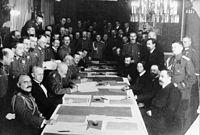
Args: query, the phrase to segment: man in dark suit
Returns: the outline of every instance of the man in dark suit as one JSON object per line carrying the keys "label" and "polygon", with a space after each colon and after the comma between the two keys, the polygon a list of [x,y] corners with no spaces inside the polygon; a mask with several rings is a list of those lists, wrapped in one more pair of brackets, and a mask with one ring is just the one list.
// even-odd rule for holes
{"label": "man in dark suit", "polygon": [[179,90],[171,83],[171,72],[167,70],[162,70],[160,73],[159,82],[162,87],[157,93],[155,97],[152,101],[152,105],[149,108],[143,115],[144,120],[149,133],[153,130],[157,132],[156,133],[152,133],[155,134],[159,132],[157,131],[161,132],[167,130],[165,129],[170,130],[170,127],[173,126],[176,112],[181,100],[181,94]]}
{"label": "man in dark suit", "polygon": [[54,105],[54,99],[49,97],[49,95],[48,91],[42,83],[44,75],[44,69],[40,67],[35,67],[37,66],[33,67],[32,72],[32,78],[33,76],[32,85],[32,90],[31,92],[33,96],[34,97],[37,104],[40,112],[47,118],[51,118],[50,117],[56,107],[56,105]]}
{"label": "man in dark suit", "polygon": [[151,38],[147,40],[147,47],[149,50],[149,54],[147,56],[147,61],[146,59],[147,66],[147,70],[149,71],[151,66],[154,65],[158,65],[160,69],[161,68],[162,69],[164,65],[164,56],[163,52],[161,52],[158,48],[157,50],[156,44],[157,44],[155,39],[154,39]]}

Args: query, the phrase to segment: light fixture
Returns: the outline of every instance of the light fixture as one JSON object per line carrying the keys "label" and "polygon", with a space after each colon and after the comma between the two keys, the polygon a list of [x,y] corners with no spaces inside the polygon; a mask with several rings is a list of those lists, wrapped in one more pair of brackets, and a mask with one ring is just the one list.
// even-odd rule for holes
{"label": "light fixture", "polygon": [[19,16],[20,15],[20,11],[18,10],[11,9],[10,11],[10,15],[13,16]]}
{"label": "light fixture", "polygon": [[178,1],[176,0],[132,0],[131,4],[131,13],[130,20],[133,22],[148,22],[165,23],[179,23],[178,6]]}

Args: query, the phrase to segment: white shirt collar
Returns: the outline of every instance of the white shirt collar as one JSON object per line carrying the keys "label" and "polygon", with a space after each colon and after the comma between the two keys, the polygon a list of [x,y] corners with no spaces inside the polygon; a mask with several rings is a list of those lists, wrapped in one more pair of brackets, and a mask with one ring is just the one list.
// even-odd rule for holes
{"label": "white shirt collar", "polygon": [[145,74],[146,72],[146,70],[145,70],[138,75],[141,76]]}
{"label": "white shirt collar", "polygon": [[162,88],[164,88],[172,82],[169,82],[163,85],[162,84]]}
{"label": "white shirt collar", "polygon": [[151,50],[150,49],[150,53],[154,53],[152,52],[156,49],[155,48]]}

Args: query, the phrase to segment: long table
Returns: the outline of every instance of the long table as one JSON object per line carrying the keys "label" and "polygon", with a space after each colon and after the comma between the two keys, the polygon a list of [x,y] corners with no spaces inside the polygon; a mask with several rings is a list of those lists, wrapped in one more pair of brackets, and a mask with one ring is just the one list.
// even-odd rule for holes
{"label": "long table", "polygon": [[[120,88],[128,83],[127,79],[121,78],[123,80],[117,81],[119,80],[106,79],[102,77],[97,77],[101,79],[94,80],[87,82],[82,82],[78,84],[80,91],[73,94],[68,95],[64,95],[63,100],[63,104],[58,105],[51,118],[57,121],[52,125],[46,125],[41,135],[58,135],[67,134],[74,135],[72,134],[79,135],[109,135],[107,134],[131,135],[135,134],[138,135],[148,135],[145,125],[133,94],[131,90],[124,91]],[[83,87],[89,86],[96,90],[92,91]],[[81,89],[88,90],[87,92],[81,91]]]}

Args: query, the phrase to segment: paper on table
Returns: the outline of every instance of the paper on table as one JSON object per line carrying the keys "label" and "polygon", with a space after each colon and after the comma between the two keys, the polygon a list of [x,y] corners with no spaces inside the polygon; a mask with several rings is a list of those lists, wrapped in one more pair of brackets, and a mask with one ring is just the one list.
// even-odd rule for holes
{"label": "paper on table", "polygon": [[88,123],[76,123],[68,122],[70,123],[64,122],[58,122],[52,125],[47,125],[44,130],[43,133],[55,133],[70,134],[82,135],[86,132],[87,124]]}
{"label": "paper on table", "polygon": [[79,104],[84,105],[89,105],[91,101],[91,95],[71,95],[65,94],[63,97],[63,104],[74,105],[76,104],[81,105]]}
{"label": "paper on table", "polygon": [[103,135],[103,132],[100,130],[92,128],[90,128],[86,131],[86,135]]}
{"label": "paper on table", "polygon": [[99,86],[97,87],[100,89],[116,89],[120,90],[124,88],[126,86],[124,85],[119,85],[115,86],[117,85],[113,85],[107,84],[109,85]]}
{"label": "paper on table", "polygon": [[134,119],[118,119],[115,118],[111,119],[107,119],[103,121],[102,130],[106,132],[106,133],[110,133],[112,134],[116,133],[118,135],[123,134],[127,135],[135,133],[138,135],[140,135],[140,128],[141,130],[140,126],[140,122],[139,122]]}
{"label": "paper on table", "polygon": [[97,86],[97,82],[86,82],[78,84],[77,83],[78,87],[78,91],[83,92],[97,92],[98,90],[96,84]]}

